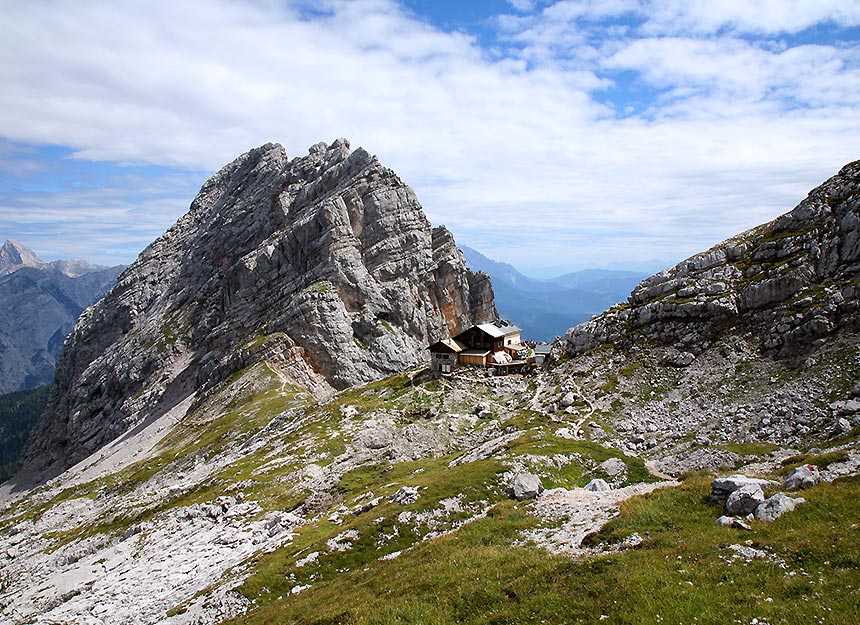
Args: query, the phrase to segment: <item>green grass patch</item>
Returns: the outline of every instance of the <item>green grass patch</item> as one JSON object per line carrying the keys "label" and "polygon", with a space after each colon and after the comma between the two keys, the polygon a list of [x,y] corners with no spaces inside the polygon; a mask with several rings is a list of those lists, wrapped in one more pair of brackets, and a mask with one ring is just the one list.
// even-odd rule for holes
{"label": "green grass patch", "polygon": [[622,376],[627,377],[632,377],[638,370],[642,368],[642,363],[637,361],[629,361],[618,369],[618,371]]}
{"label": "green grass patch", "polygon": [[774,444],[763,442],[749,442],[747,443],[729,443],[715,446],[715,448],[732,452],[742,456],[765,456],[781,448],[780,446]]}
{"label": "green grass patch", "polygon": [[274,332],[276,333],[262,334],[258,334],[254,336],[239,349],[247,351],[252,351],[267,344],[282,340],[288,336],[282,332]]}
{"label": "green grass patch", "polygon": [[[599,623],[633,625],[750,623],[754,618],[768,623],[840,625],[857,622],[860,599],[860,536],[856,523],[860,509],[860,480],[842,480],[803,492],[809,502],[771,524],[756,523],[749,534],[716,526],[714,520],[722,511],[706,499],[710,481],[698,477],[679,488],[662,490],[624,503],[621,515],[594,538],[598,541],[617,542],[635,532],[644,537],[641,547],[612,555],[579,559],[552,555],[533,546],[512,546],[522,530],[535,527],[538,522],[524,511],[524,504],[502,501],[485,516],[454,533],[420,544],[390,561],[374,560],[331,579],[320,581],[296,596],[271,594],[273,598],[230,623],[252,625],[283,623],[317,625],[326,623],[377,624],[428,623],[432,624]],[[747,542],[768,557],[738,560],[729,545]]]}
{"label": "green grass patch", "polygon": [[[488,460],[448,468],[450,457],[394,464],[383,463],[364,466],[349,472],[342,477],[338,486],[342,501],[352,510],[374,497],[381,498],[379,505],[361,514],[346,513],[340,525],[325,519],[299,529],[290,546],[260,557],[256,564],[256,573],[247,580],[240,589],[243,594],[260,602],[270,601],[275,596],[288,594],[293,586],[336,579],[347,572],[373,565],[381,556],[411,548],[431,532],[444,531],[465,520],[493,502],[505,499],[499,485],[499,473],[504,469],[497,461]],[[404,484],[419,488],[419,498],[415,503],[404,506],[390,502],[389,497]],[[341,551],[332,547],[330,541],[346,534],[353,547]],[[444,512],[440,502],[457,499],[457,509]],[[319,554],[317,560],[298,567],[297,562],[315,552]],[[402,513],[420,515],[407,522],[399,520]]]}
{"label": "green grass patch", "polygon": [[787,475],[798,466],[808,464],[824,468],[833,463],[847,461],[849,458],[849,449],[841,449],[828,452],[825,451],[812,453],[808,452],[790,457],[782,461],[783,468],[780,472],[781,475]]}
{"label": "green grass patch", "polygon": [[562,466],[552,463],[537,462],[530,468],[541,477],[544,488],[571,488],[584,486],[594,477],[606,477],[597,467],[600,463],[613,457],[621,459],[627,467],[627,479],[623,485],[639,482],[652,482],[658,480],[647,469],[641,459],[626,456],[621,450],[606,447],[594,442],[575,440],[531,432],[512,442],[508,449],[508,454],[539,456],[537,457],[574,456],[572,461]]}

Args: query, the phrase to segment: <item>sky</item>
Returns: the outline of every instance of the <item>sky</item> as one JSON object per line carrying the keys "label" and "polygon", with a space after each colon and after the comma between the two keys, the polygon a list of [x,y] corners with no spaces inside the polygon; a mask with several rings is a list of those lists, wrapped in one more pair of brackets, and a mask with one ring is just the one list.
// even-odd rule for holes
{"label": "sky", "polygon": [[813,188],[860,155],[860,3],[855,0],[470,0],[226,0],[140,1],[0,0],[0,239],[14,238],[48,259],[76,257],[104,264],[127,263],[183,214],[205,179],[241,154],[268,141],[281,143],[291,157],[306,155],[309,145],[342,137],[376,155],[415,190],[431,223],[447,225],[458,241],[535,277],[547,277],[586,267],[638,268],[653,260],[669,265],[793,208]]}

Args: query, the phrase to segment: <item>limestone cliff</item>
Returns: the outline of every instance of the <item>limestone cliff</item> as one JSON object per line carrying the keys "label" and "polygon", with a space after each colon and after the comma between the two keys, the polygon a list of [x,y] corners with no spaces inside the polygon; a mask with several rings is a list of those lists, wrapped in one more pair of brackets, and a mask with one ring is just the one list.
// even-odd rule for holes
{"label": "limestone cliff", "polygon": [[678,350],[666,356],[675,364],[685,365],[718,338],[732,332],[752,336],[765,353],[784,358],[800,356],[821,339],[841,328],[856,328],[860,319],[858,300],[860,293],[860,160],[844,166],[839,173],[809,193],[797,207],[773,221],[732,238],[640,283],[624,305],[617,306],[597,318],[568,330],[561,346],[563,351],[573,356],[605,343],[626,344],[642,339]]}
{"label": "limestone cliff", "polygon": [[285,375],[318,395],[397,372],[425,358],[426,344],[495,316],[491,286],[486,275],[469,273],[449,231],[430,226],[413,191],[364,149],[351,150],[342,138],[330,146],[319,142],[305,157],[289,159],[280,145],[268,144],[242,155],[206,182],[186,214],[122,273],[115,288],[97,305],[85,312],[63,350],[48,408],[34,430],[23,457],[29,468],[57,470],[73,464],[139,423],[158,416],[195,393],[197,398],[229,375],[260,359],[277,364]]}

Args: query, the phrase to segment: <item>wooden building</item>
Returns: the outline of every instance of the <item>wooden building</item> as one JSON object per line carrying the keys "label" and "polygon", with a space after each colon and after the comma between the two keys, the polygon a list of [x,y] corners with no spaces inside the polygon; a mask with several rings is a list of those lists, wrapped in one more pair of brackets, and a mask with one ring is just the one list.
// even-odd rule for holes
{"label": "wooden building", "polygon": [[455,337],[454,340],[470,348],[478,348],[490,350],[491,352],[504,351],[506,346],[520,345],[521,328],[502,320],[497,320],[492,322],[476,325]]}
{"label": "wooden building", "polygon": [[436,342],[428,348],[431,354],[431,371],[439,373],[452,373],[458,364],[483,367],[498,366],[501,358],[505,366],[509,366],[512,361],[523,363],[529,349],[520,343],[520,337],[522,330],[518,327],[505,321],[497,321],[476,325],[453,338]]}
{"label": "wooden building", "polygon": [[459,353],[459,362],[464,365],[483,366],[487,366],[490,362],[492,352],[486,348],[468,348]]}

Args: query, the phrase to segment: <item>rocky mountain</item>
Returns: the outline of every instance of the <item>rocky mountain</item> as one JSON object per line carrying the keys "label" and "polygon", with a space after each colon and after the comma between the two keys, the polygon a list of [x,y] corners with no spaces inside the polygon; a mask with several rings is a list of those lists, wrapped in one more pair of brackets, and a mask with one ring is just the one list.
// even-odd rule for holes
{"label": "rocky mountain", "polygon": [[547,292],[553,290],[553,286],[546,282],[529,277],[523,274],[512,265],[508,263],[493,260],[473,248],[464,245],[460,247],[468,266],[474,271],[481,271],[488,274],[491,278],[495,287],[504,284],[524,293],[534,293]]}
{"label": "rocky mountain", "polygon": [[47,265],[38,258],[38,257],[33,251],[14,240],[7,240],[0,249],[0,276],[5,275],[23,267],[30,267],[41,268]]}
{"label": "rocky mountain", "polygon": [[[108,428],[113,421],[90,412],[98,404],[106,415],[128,410],[133,427],[36,489],[23,473],[0,487],[0,609],[4,623],[81,622],[102,624],[427,623],[840,623],[855,622],[860,591],[860,339],[851,308],[858,188],[852,163],[788,215],[725,244],[745,248],[750,262],[708,264],[696,257],[638,286],[630,302],[570,331],[547,368],[503,377],[467,367],[437,379],[420,363],[390,376],[350,386],[310,352],[335,341],[322,336],[309,348],[285,316],[299,299],[302,324],[328,325],[342,307],[351,322],[338,346],[372,344],[374,332],[361,333],[375,315],[349,308],[359,289],[343,276],[366,275],[340,256],[372,261],[376,247],[355,242],[376,223],[398,223],[381,205],[414,197],[368,155],[339,142],[289,161],[275,145],[249,152],[208,182],[190,211],[125,274],[116,289],[85,315],[62,357],[66,371],[81,370],[74,384],[55,387],[43,436],[92,446],[94,422]],[[464,302],[486,302],[485,277],[467,274],[447,232],[417,225],[406,246],[433,260],[415,292],[432,312],[442,284],[450,297],[438,305],[440,326],[459,316]],[[672,316],[688,299],[706,311],[713,296],[738,303],[746,287],[801,272],[803,256],[829,295],[816,298],[816,279],[767,303],[726,316]],[[820,335],[788,334],[804,324],[810,297],[826,309],[837,287],[844,300],[821,312],[834,325]],[[801,316],[784,334],[799,345],[772,344],[767,315],[781,319],[790,311]],[[636,293],[689,279],[692,290],[638,301]],[[100,318],[121,324],[105,347],[89,327]],[[300,262],[327,278],[322,285],[288,277]],[[257,184],[302,173],[303,181],[284,197],[284,183]],[[362,223],[353,197],[380,219]],[[367,270],[372,286],[397,273]],[[382,328],[406,334],[392,316]],[[70,403],[64,431],[60,400]],[[711,294],[717,273],[726,289]],[[406,258],[385,246],[387,260]],[[257,227],[271,232],[255,245]],[[230,257],[229,242],[246,242]],[[346,167],[353,157],[369,165]],[[650,306],[653,325],[641,321]]]}
{"label": "rocky mountain", "polygon": [[14,240],[8,239],[0,249],[0,277],[4,276],[23,268],[31,268],[56,271],[70,278],[76,278],[88,274],[100,272],[106,270],[110,270],[118,273],[122,266],[111,267],[92,264],[84,260],[76,259],[63,259],[47,263],[41,260],[33,250]]}
{"label": "rocky mountain", "polygon": [[731,466],[741,459],[731,444],[799,446],[850,434],[860,425],[860,388],[857,284],[860,261],[860,162],[853,162],[813,191],[791,211],[767,224],[751,229],[642,282],[627,300],[596,318],[571,329],[555,348],[564,361],[561,371],[589,369],[591,392],[601,396],[593,407],[604,416],[598,439],[662,459],[669,472]]}
{"label": "rocky mountain", "polygon": [[627,297],[631,290],[646,274],[616,270],[593,269],[570,273],[547,281],[538,280],[525,276],[510,264],[492,260],[472,248],[463,245],[462,250],[468,266],[473,270],[487,273],[492,280],[496,305],[501,315],[523,328],[526,340],[552,341],[572,326],[587,320]]}
{"label": "rocky mountain", "polygon": [[860,163],[854,161],[812,192],[793,210],[775,220],[730,239],[642,282],[625,303],[592,321],[572,329],[565,337],[564,350],[574,355],[607,342],[626,344],[642,339],[679,350],[678,363],[687,363],[726,334],[751,334],[766,353],[780,357],[800,357],[820,340],[838,330],[858,327],[857,281],[860,276],[860,217],[858,213],[858,188],[860,181]]}
{"label": "rocky mountain", "polygon": [[54,391],[22,457],[28,470],[65,469],[131,429],[192,400],[203,401],[209,388],[261,359],[277,362],[285,377],[321,398],[343,388],[395,373],[425,359],[427,344],[496,316],[488,276],[468,272],[451,234],[442,226],[432,230],[412,190],[362,148],[351,151],[346,139],[314,145],[307,156],[289,159],[280,145],[268,144],[244,154],[214,175],[202,188],[186,214],[124,271],[109,294],[81,317],[59,360]]}
{"label": "rocky mountain", "polygon": [[77,319],[83,310],[96,302],[113,286],[122,267],[103,267],[76,260],[65,260],[43,263],[33,251],[19,243],[9,240],[0,249],[0,394],[37,387],[53,380],[56,362],[65,339],[72,330]]}

